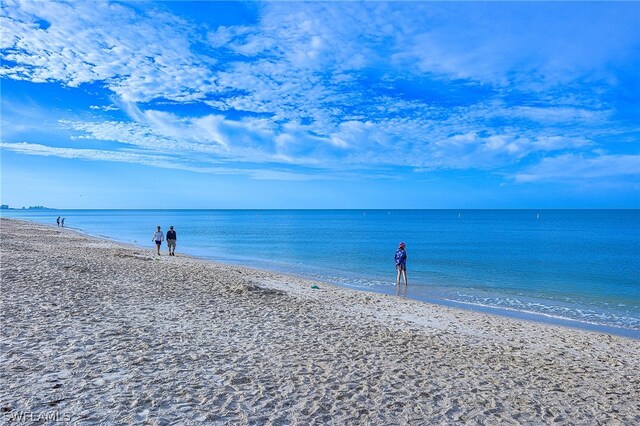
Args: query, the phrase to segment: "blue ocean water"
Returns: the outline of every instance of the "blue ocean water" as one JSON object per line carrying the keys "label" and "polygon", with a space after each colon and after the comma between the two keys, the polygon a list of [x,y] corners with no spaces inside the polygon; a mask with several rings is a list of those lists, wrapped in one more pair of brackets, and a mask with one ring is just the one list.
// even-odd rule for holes
{"label": "blue ocean water", "polygon": [[[353,288],[395,294],[427,301],[611,332],[640,338],[640,210],[214,210],[4,210],[1,215],[55,225],[56,216],[65,216],[67,227],[154,250],[150,237],[158,224],[166,231],[172,224],[178,232],[178,252],[213,260],[285,272]],[[393,256],[400,240],[407,244],[409,288],[396,288]]]}

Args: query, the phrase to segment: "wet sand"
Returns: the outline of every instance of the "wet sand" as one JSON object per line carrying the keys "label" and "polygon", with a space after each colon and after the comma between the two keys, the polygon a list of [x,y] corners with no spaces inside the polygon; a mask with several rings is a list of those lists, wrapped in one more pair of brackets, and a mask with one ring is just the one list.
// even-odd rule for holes
{"label": "wet sand", "polygon": [[360,292],[279,274],[204,261],[186,256],[156,256],[155,248],[143,249],[90,237],[69,230],[2,218],[0,224],[1,246],[1,339],[0,414],[3,423],[18,419],[55,424],[55,420],[83,424],[172,424],[377,424],[640,424],[640,340],[454,309],[388,295]]}

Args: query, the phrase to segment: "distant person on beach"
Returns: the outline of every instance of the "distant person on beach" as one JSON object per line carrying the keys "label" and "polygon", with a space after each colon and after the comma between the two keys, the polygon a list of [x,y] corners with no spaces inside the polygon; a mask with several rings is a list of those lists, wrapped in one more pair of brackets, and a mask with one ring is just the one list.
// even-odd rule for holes
{"label": "distant person on beach", "polygon": [[60,220],[61,220],[60,216],[58,216],[56,221],[58,228],[60,225]]}
{"label": "distant person on beach", "polygon": [[160,226],[157,226],[157,230],[154,234],[152,238],[152,241],[156,241],[155,242],[157,249],[157,254],[160,255],[160,251],[161,245],[164,240],[164,235],[162,231]]}
{"label": "distant person on beach", "polygon": [[169,253],[170,256],[175,256],[175,251],[177,236],[173,226],[170,226],[170,230],[167,232],[166,236]]}
{"label": "distant person on beach", "polygon": [[61,221],[61,226],[64,227],[65,218],[62,218]]}
{"label": "distant person on beach", "polygon": [[396,252],[394,257],[396,265],[397,273],[397,280],[396,284],[399,285],[401,280],[401,276],[404,276],[404,281],[405,285],[408,285],[407,277],[406,266],[407,255],[405,249],[405,243],[401,242]]}

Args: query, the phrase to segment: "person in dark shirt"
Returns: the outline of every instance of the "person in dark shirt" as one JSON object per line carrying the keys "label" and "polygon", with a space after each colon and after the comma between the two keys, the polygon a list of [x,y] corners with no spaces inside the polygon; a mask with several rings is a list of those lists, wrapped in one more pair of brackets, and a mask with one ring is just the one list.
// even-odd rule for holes
{"label": "person in dark shirt", "polygon": [[177,236],[176,231],[175,231],[173,226],[170,226],[169,232],[168,230],[166,236],[166,238],[170,257],[171,256],[175,256],[175,251]]}
{"label": "person in dark shirt", "polygon": [[401,242],[396,252],[394,257],[396,265],[397,273],[397,280],[396,284],[399,286],[402,274],[404,277],[404,281],[405,285],[408,285],[407,277],[406,266],[407,255],[405,249],[405,243]]}

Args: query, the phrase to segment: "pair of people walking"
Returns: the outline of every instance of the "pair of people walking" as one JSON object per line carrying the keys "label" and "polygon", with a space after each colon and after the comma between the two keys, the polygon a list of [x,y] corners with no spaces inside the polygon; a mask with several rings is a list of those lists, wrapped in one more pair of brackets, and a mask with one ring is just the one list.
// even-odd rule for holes
{"label": "pair of people walking", "polygon": [[60,219],[62,218],[59,216],[58,215],[56,222],[57,222],[57,226],[60,227],[60,226],[64,227],[64,224],[65,218]]}
{"label": "pair of people walking", "polygon": [[[173,226],[170,226],[169,232],[167,230],[166,238],[169,254],[171,256],[175,256],[175,252],[177,237],[176,231],[175,231]],[[160,251],[162,243],[165,239],[164,233],[162,231],[160,226],[157,226],[157,229],[152,238],[156,245],[157,250],[157,254],[160,255]]]}

